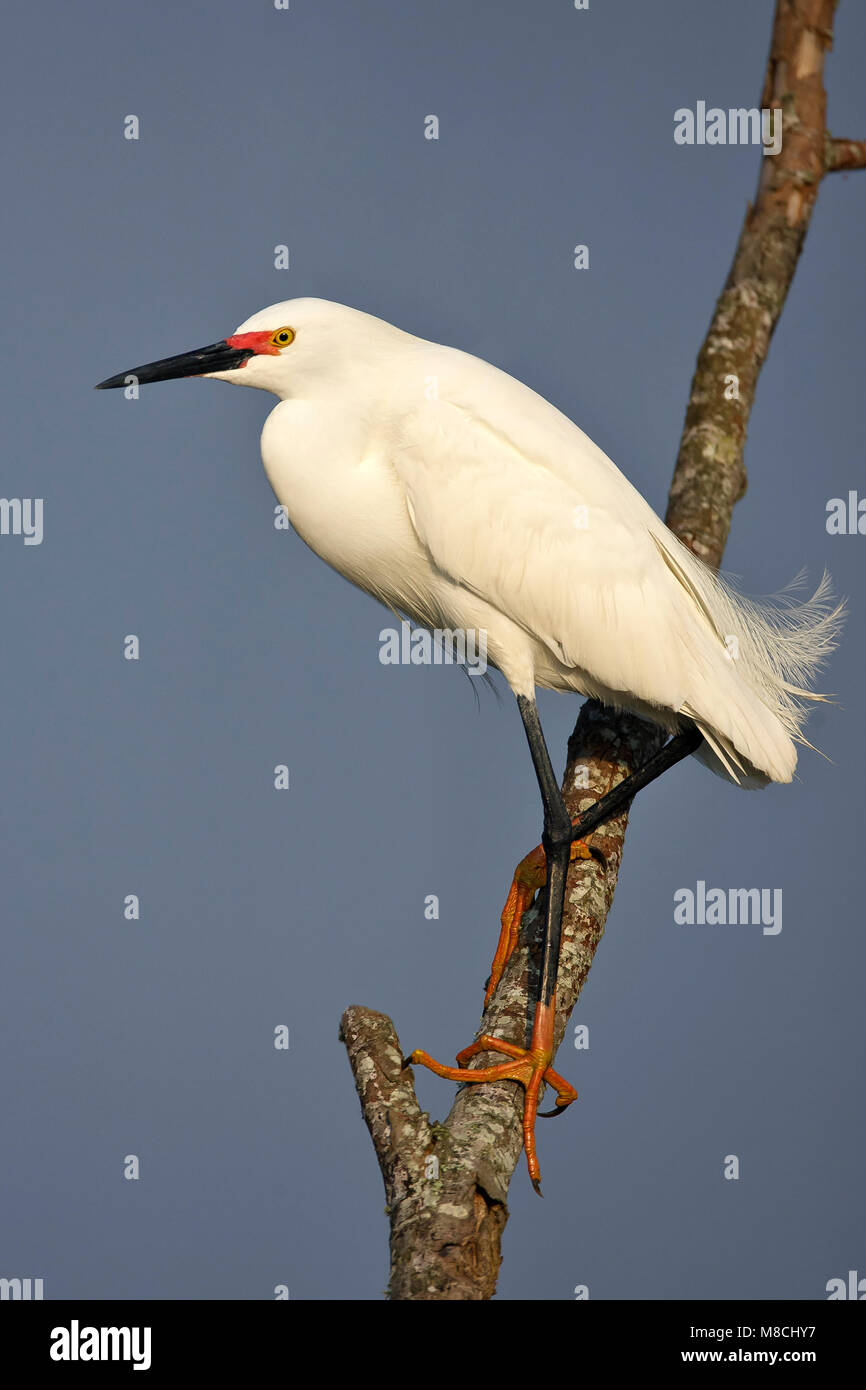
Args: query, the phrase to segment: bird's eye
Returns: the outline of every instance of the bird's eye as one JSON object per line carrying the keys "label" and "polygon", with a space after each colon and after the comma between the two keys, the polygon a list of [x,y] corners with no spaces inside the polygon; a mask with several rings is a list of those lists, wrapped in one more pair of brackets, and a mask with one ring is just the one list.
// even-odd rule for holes
{"label": "bird's eye", "polygon": [[294,331],[288,327],[283,327],[275,332],[271,337],[271,342],[278,347],[284,347],[290,344],[293,340],[295,336]]}

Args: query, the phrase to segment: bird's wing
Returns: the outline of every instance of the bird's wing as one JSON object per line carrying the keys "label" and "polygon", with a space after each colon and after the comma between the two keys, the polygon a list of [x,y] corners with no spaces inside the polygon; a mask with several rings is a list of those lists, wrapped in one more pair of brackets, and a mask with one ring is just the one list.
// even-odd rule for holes
{"label": "bird's wing", "polygon": [[436,383],[432,395],[405,410],[391,459],[404,486],[412,524],[435,564],[455,582],[466,587],[538,638],[562,664],[587,671],[599,685],[677,710],[685,694],[685,653],[675,607],[684,593],[665,563],[651,529],[662,525],[649,506],[607,457],[570,420],[520,382],[468,355],[445,349],[425,363],[424,379]]}

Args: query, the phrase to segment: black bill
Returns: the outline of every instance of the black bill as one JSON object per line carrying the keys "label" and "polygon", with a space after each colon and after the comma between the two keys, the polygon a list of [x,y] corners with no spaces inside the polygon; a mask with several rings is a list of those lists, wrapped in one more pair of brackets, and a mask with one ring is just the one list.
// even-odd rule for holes
{"label": "black bill", "polygon": [[95,389],[121,388],[130,384],[128,378],[133,377],[140,384],[226,371],[242,366],[254,352],[252,348],[233,348],[225,339],[198,350],[156,361],[134,368],[98,383]]}

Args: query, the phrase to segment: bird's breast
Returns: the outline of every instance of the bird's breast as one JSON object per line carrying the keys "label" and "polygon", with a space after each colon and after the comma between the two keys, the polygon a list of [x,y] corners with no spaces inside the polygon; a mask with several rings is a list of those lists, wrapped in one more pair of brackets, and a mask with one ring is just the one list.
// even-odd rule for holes
{"label": "bird's breast", "polygon": [[286,509],[293,528],[313,551],[350,581],[392,607],[406,607],[406,598],[425,586],[429,563],[410,522],[403,486],[388,461],[387,443],[366,431],[358,415],[322,408],[317,402],[282,401],[271,413],[262,432],[261,451],[266,473],[277,498]]}

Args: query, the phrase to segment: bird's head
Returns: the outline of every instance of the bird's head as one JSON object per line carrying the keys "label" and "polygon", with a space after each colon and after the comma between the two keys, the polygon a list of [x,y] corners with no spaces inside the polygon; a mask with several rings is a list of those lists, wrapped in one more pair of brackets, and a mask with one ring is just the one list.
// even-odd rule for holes
{"label": "bird's head", "polygon": [[399,339],[410,341],[410,336],[376,318],[346,306],[319,299],[301,298],[270,306],[249,318],[232,334],[205,347],[135,367],[100,382],[96,389],[113,389],[185,377],[199,376],[267,390],[283,399],[325,386],[341,376],[360,373],[377,364]]}

